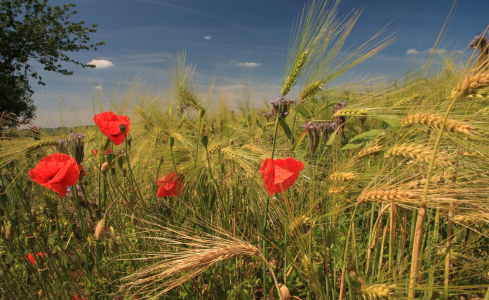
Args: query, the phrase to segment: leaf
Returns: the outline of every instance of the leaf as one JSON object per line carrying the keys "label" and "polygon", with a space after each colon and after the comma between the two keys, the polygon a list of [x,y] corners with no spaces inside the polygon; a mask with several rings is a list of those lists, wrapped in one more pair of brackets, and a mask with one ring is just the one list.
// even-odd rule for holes
{"label": "leaf", "polygon": [[337,134],[337,133],[341,127],[338,127],[329,138],[326,144],[326,146],[330,146],[332,145]]}
{"label": "leaf", "polygon": [[263,128],[263,127],[257,118],[256,120],[255,118],[255,121],[257,125],[259,128]]}
{"label": "leaf", "polygon": [[307,133],[307,131],[309,127],[312,123],[312,122],[313,121],[309,122],[301,134],[291,147],[290,151],[293,152],[295,152],[298,148],[300,145],[300,144],[305,137]]}
{"label": "leaf", "polygon": [[341,148],[340,150],[356,149],[357,148],[363,145],[365,143],[361,143],[357,144],[348,144]]}
{"label": "leaf", "polygon": [[300,149],[299,148],[294,152],[296,152],[299,160],[300,161],[305,164],[306,163],[303,155]]}
{"label": "leaf", "polygon": [[358,139],[362,139],[371,140],[377,137],[382,134],[381,130],[375,129],[363,133],[356,136],[351,139],[350,142],[352,142]]}
{"label": "leaf", "polygon": [[285,119],[283,117],[279,116],[278,118],[278,122],[282,128],[283,128],[284,132],[289,140],[291,140],[291,131],[289,127],[285,121]]}
{"label": "leaf", "polygon": [[392,127],[394,127],[396,128],[401,126],[401,123],[398,117],[397,116],[389,115],[372,115],[371,118],[377,119],[386,123]]}

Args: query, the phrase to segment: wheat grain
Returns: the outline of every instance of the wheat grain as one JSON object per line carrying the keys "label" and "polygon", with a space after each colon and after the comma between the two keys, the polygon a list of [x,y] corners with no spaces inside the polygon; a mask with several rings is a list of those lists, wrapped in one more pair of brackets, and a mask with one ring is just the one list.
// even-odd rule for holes
{"label": "wheat grain", "polygon": [[331,195],[338,194],[342,194],[347,192],[347,187],[345,186],[338,186],[334,187],[330,187],[328,191],[329,194]]}
{"label": "wheat grain", "polygon": [[464,80],[458,83],[456,89],[452,91],[452,96],[457,100],[462,99],[472,94],[482,94],[486,93],[485,88],[482,92],[479,90],[488,86],[489,86],[489,70],[483,73],[479,72],[474,75],[470,75],[466,76]]}
{"label": "wheat grain", "polygon": [[323,82],[319,80],[315,82],[306,87],[301,94],[300,98],[301,100],[302,101],[315,95],[322,89],[323,83]]}
{"label": "wheat grain", "polygon": [[350,181],[354,179],[355,179],[356,175],[352,172],[336,172],[329,176],[331,180],[342,181]]}
{"label": "wheat grain", "polygon": [[36,143],[30,144],[26,149],[27,152],[30,152],[43,147],[54,146],[59,146],[60,144],[58,141],[54,140],[44,140],[46,141],[41,141]]}
{"label": "wheat grain", "polygon": [[361,293],[364,299],[367,300],[376,299],[374,300],[383,299],[391,299],[395,297],[394,292],[395,285],[378,284],[375,284],[371,285],[363,285],[361,289]]}
{"label": "wheat grain", "polygon": [[356,109],[350,108],[352,109],[342,109],[333,114],[333,117],[344,116],[362,115],[366,115],[368,114],[370,110],[368,109]]}
{"label": "wheat grain", "polygon": [[398,101],[394,104],[394,107],[399,106],[405,105],[406,104],[414,100],[417,100],[419,97],[419,95],[414,95],[412,96],[403,98]]}
{"label": "wheat grain", "polygon": [[402,201],[407,202],[419,201],[421,198],[417,193],[409,191],[401,190],[379,190],[377,191],[373,191],[364,193],[359,196],[358,200],[358,204],[373,202],[398,202]]}
{"label": "wheat grain", "polygon": [[293,68],[292,68],[291,72],[287,77],[285,81],[281,90],[282,97],[286,95],[290,90],[295,83],[306,61],[309,56],[309,53],[306,49],[296,61]]}
{"label": "wheat grain", "polygon": [[[440,115],[423,113],[420,113],[408,116],[407,116],[402,120],[401,124],[403,128],[407,128],[415,125],[416,124],[424,124],[439,129],[443,123],[444,117]],[[445,129],[449,131],[462,134],[471,135],[477,130],[477,128],[467,124],[463,124],[458,121],[451,119],[447,119],[445,125]]]}
{"label": "wheat grain", "polygon": [[304,215],[303,216],[296,218],[292,221],[288,227],[289,233],[292,235],[296,234],[300,229],[310,221],[310,218]]}
{"label": "wheat grain", "polygon": [[[415,144],[415,143],[410,144],[404,143],[405,144],[398,145],[393,147],[387,151],[384,157],[386,158],[391,157],[399,157],[416,159],[423,163],[428,163],[432,152],[432,148],[424,145]],[[446,159],[446,153],[442,152],[438,152],[437,157],[435,163],[441,166],[448,166],[449,162]]]}
{"label": "wheat grain", "polygon": [[364,149],[360,151],[355,155],[354,160],[359,160],[367,156],[377,154],[382,151],[382,146],[378,145],[372,147]]}

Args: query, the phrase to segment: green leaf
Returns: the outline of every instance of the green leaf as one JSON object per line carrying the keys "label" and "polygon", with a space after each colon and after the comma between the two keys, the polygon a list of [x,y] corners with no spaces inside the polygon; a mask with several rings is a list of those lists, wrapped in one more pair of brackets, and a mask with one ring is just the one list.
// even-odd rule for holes
{"label": "green leaf", "polygon": [[363,139],[370,140],[374,139],[380,135],[382,134],[381,130],[375,129],[363,133],[356,136],[351,139],[350,142],[352,142],[358,139]]}
{"label": "green leaf", "polygon": [[302,141],[305,137],[307,133],[307,131],[309,127],[312,123],[313,122],[309,122],[308,124],[301,134],[291,147],[290,151],[293,152],[297,150],[300,145]]}
{"label": "green leaf", "polygon": [[285,121],[285,119],[283,117],[279,116],[278,118],[278,122],[280,126],[281,126],[284,131],[284,132],[289,140],[291,140],[291,131],[289,127]]}
{"label": "green leaf", "polygon": [[330,146],[332,145],[337,134],[337,133],[341,127],[338,127],[329,138],[326,144],[326,146]]}
{"label": "green leaf", "polygon": [[299,161],[300,161],[305,164],[305,160],[303,155],[300,149],[296,149],[295,151],[297,154]]}
{"label": "green leaf", "polygon": [[392,127],[396,127],[395,128],[402,126],[401,125],[400,119],[396,116],[390,115],[372,115],[371,118],[377,119],[386,123]]}
{"label": "green leaf", "polygon": [[341,148],[340,150],[356,149],[357,148],[363,145],[365,143],[361,143],[357,144],[348,144]]}
{"label": "green leaf", "polygon": [[256,120],[255,118],[256,123],[259,128],[263,128],[263,127],[257,118]]}

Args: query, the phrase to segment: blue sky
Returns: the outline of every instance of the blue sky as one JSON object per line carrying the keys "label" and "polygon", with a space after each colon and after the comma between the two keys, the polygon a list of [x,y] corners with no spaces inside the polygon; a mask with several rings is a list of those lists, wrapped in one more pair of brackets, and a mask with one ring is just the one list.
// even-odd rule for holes
{"label": "blue sky", "polygon": [[[63,103],[63,110],[77,110],[81,118],[73,123],[90,123],[91,118],[90,103],[94,91],[101,92],[105,101],[116,91],[123,94],[125,82],[133,82],[137,75],[145,86],[154,90],[169,86],[167,64],[179,51],[186,50],[187,62],[196,64],[194,80],[203,87],[210,84],[216,72],[216,94],[227,90],[229,98],[238,97],[244,72],[253,73],[252,98],[259,102],[279,96],[293,21],[298,17],[307,1],[297,0],[244,0],[76,0],[78,14],[73,17],[73,21],[84,20],[88,25],[98,23],[98,32],[90,36],[93,42],[105,41],[106,45],[99,47],[98,51],[84,51],[70,54],[70,58],[86,63],[96,60],[103,61],[94,69],[86,69],[73,65],[66,65],[67,69],[75,71],[73,76],[65,76],[39,70],[47,86],[40,86],[30,81],[35,92],[33,98],[38,108],[38,119],[34,123],[47,127],[59,125],[59,98]],[[354,9],[366,7],[345,44],[345,48],[361,44],[389,23],[386,29],[386,35],[395,32],[396,42],[379,54],[359,66],[339,81],[391,75],[395,78],[403,75],[412,60],[420,65],[428,58],[428,49],[433,47],[452,6],[452,2],[447,0],[342,0],[338,15],[346,15]],[[445,32],[440,47],[449,52],[464,49],[475,34],[484,30],[488,25],[489,0],[459,0]],[[50,5],[61,5],[67,2],[50,0]]]}

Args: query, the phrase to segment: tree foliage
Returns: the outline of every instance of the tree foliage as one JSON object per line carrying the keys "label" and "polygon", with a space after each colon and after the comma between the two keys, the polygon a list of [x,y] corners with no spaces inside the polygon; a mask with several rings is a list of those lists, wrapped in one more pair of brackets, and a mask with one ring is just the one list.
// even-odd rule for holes
{"label": "tree foliage", "polygon": [[35,107],[31,98],[33,92],[29,84],[29,78],[37,79],[39,85],[45,85],[37,71],[30,63],[35,61],[42,65],[44,70],[71,76],[74,72],[64,68],[61,63],[67,62],[84,67],[94,67],[96,66],[81,63],[69,57],[66,53],[92,49],[97,50],[97,46],[104,45],[105,41],[94,44],[89,44],[90,39],[89,34],[96,32],[97,23],[87,28],[84,21],[72,22],[68,19],[76,14],[77,10],[69,11],[75,4],[66,4],[62,7],[48,5],[48,0],[1,0],[0,6],[0,113],[14,113],[17,117],[17,124],[11,123],[7,126],[14,126],[20,124],[27,124],[35,115]]}

